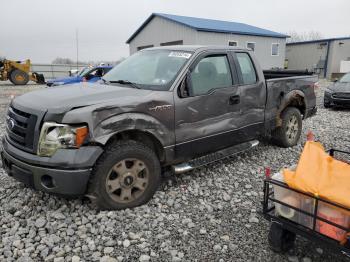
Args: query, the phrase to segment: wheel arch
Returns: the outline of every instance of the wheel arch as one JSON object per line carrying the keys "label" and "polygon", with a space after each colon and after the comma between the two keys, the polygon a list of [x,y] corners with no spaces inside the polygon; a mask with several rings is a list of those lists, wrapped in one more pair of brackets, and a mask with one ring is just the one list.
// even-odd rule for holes
{"label": "wheel arch", "polygon": [[[95,142],[105,146],[116,140],[127,139],[138,141],[150,147],[157,155],[160,161],[163,162],[172,157],[167,147],[174,144],[175,138],[174,132],[172,130],[172,124],[168,121],[170,123],[163,123],[154,117],[150,115],[138,113],[127,113],[112,115],[111,117],[105,118],[104,113],[109,113],[113,110],[104,110],[108,112],[100,112],[95,114],[92,118],[97,120],[103,118],[105,119],[95,124],[95,126],[92,131],[92,137]],[[94,124],[90,125],[94,126]]]}
{"label": "wheel arch", "polygon": [[279,106],[278,111],[276,117],[276,127],[278,127],[282,125],[282,120],[281,116],[283,111],[288,107],[294,107],[298,109],[302,115],[304,120],[306,114],[307,102],[305,98],[305,94],[301,91],[299,90],[295,90],[291,92],[284,96]]}
{"label": "wheel arch", "polygon": [[110,136],[105,145],[106,146],[108,146],[112,144],[117,141],[126,140],[133,140],[144,144],[153,150],[156,154],[160,161],[160,162],[164,162],[165,160],[165,151],[163,146],[160,140],[153,134],[149,132],[144,130],[132,129],[127,129],[129,130],[125,130],[118,132],[117,132]]}

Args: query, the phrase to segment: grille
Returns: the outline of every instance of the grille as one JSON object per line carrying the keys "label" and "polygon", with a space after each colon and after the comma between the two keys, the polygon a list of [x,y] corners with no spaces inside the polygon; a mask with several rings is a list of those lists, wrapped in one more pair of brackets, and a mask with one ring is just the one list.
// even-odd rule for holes
{"label": "grille", "polygon": [[21,147],[31,150],[33,150],[34,134],[37,117],[36,115],[30,114],[17,109],[13,107],[9,107],[8,112],[6,119],[7,123],[6,128],[9,140],[13,143]]}
{"label": "grille", "polygon": [[335,98],[337,98],[350,99],[350,93],[334,93],[333,96]]}

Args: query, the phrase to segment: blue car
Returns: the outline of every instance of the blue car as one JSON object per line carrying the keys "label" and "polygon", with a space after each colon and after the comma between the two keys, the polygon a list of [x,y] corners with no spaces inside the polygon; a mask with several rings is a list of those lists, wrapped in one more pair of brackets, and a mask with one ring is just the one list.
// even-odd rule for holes
{"label": "blue car", "polygon": [[70,84],[77,83],[85,81],[90,82],[95,82],[101,79],[101,77],[105,75],[111,68],[112,70],[112,66],[106,66],[102,65],[104,66],[89,67],[83,68],[76,76],[72,76],[68,77],[55,79],[47,81],[47,86],[56,86]]}

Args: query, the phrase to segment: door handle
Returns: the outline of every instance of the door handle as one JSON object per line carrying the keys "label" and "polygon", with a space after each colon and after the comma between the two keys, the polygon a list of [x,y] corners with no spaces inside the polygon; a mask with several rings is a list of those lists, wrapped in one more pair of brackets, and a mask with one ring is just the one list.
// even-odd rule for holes
{"label": "door handle", "polygon": [[240,96],[238,95],[232,95],[234,96],[230,96],[229,100],[229,104],[232,105],[241,103],[240,102]]}

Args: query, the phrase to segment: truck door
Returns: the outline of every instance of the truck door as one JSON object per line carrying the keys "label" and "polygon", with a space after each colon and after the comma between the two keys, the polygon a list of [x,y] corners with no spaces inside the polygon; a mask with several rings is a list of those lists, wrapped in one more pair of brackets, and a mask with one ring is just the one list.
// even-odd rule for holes
{"label": "truck door", "polygon": [[241,120],[240,125],[244,134],[251,139],[253,139],[262,134],[264,127],[264,118],[266,102],[266,87],[264,82],[264,78],[262,74],[257,73],[263,71],[253,62],[252,58],[248,52],[241,52],[237,51],[232,53],[236,66],[239,80],[240,96],[240,105],[241,113],[240,118]]}
{"label": "truck door", "polygon": [[206,53],[201,55],[194,61],[190,67],[186,77],[178,88],[178,92],[174,92],[175,108],[175,118],[176,154],[178,158],[186,159],[195,155],[200,155],[227,147],[238,142],[233,133],[240,128],[240,117],[241,113],[240,104],[240,94],[239,83],[235,69],[233,58],[226,52],[221,52],[217,53]]}

